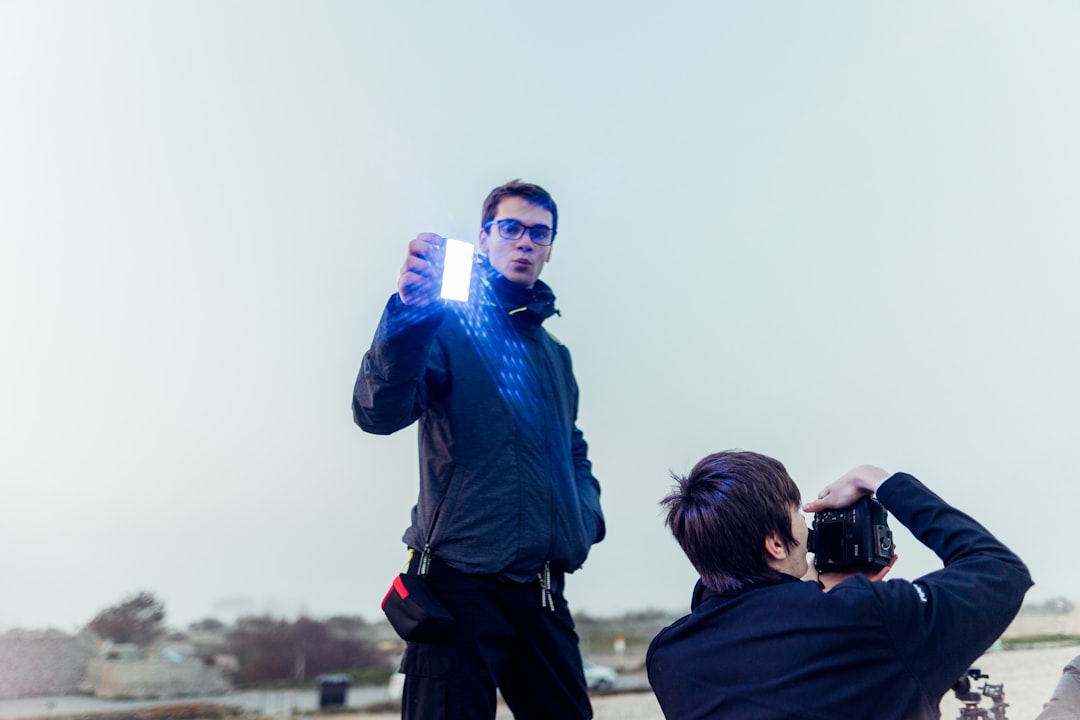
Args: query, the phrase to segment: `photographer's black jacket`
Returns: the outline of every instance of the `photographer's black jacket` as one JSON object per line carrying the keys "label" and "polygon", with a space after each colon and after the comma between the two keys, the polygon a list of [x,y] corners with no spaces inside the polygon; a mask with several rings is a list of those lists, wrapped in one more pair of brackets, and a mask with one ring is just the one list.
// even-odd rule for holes
{"label": "photographer's black jacket", "polygon": [[[423,311],[404,305],[396,294],[390,298],[354,387],[353,409],[355,422],[368,432],[388,435],[419,420],[420,492],[404,542],[417,550],[429,545],[436,558],[469,574],[499,574],[518,581],[532,580],[548,561],[553,572],[572,572],[582,565],[591,546],[605,535],[599,485],[592,474],[585,441],[577,425],[578,391],[568,350],[540,325],[555,312],[553,292],[540,280],[532,289],[513,284],[483,262],[477,264],[469,303],[436,303]],[[389,481],[408,482],[406,475]]]}
{"label": "photographer's black jacket", "polygon": [[878,498],[892,515],[944,561],[944,568],[914,581],[892,580],[872,583],[860,574],[823,593],[815,583],[796,579],[719,594],[700,586],[692,612],[663,630],[651,643],[647,658],[648,677],[667,718],[682,720],[705,718],[764,720],[802,718],[817,720],[919,720],[938,717],[941,698],[987,648],[1002,634],[1017,612],[1032,580],[1023,562],[970,517],[953,508],[908,474],[895,474],[879,487]]}

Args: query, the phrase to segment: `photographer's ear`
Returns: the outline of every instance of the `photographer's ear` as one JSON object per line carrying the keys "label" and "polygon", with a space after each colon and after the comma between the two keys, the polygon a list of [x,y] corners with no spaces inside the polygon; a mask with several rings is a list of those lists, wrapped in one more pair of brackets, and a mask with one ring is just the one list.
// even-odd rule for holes
{"label": "photographer's ear", "polygon": [[789,553],[788,548],[783,539],[775,532],[770,532],[765,539],[765,551],[766,562],[771,566],[776,562],[782,562],[787,559]]}

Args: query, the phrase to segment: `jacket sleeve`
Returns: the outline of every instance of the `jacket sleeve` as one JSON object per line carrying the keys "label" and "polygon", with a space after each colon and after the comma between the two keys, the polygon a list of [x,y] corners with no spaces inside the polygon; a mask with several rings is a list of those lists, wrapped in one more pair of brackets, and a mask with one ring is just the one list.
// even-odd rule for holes
{"label": "jacket sleeve", "polygon": [[606,525],[600,502],[601,487],[592,472],[591,462],[588,458],[588,447],[582,431],[577,427],[577,421],[579,402],[579,392],[572,366],[572,360],[569,349],[559,343],[560,347],[565,359],[567,370],[571,378],[573,421],[571,433],[571,451],[576,485],[584,523],[593,523],[585,529],[591,529],[592,545],[603,540],[606,534]]}
{"label": "jacket sleeve", "polygon": [[1051,697],[1035,720],[1074,720],[1080,716],[1080,656],[1076,656],[1067,664],[1059,681]]}
{"label": "jacket sleeve", "polygon": [[871,584],[884,613],[884,625],[917,678],[928,678],[926,688],[929,697],[941,697],[959,679],[973,661],[1001,636],[1016,614],[1032,581],[1026,565],[977,521],[949,505],[911,476],[898,472],[878,489],[878,499],[917,539],[936,553],[944,563],[944,568],[910,582],[895,580]]}
{"label": "jacket sleeve", "polygon": [[425,377],[436,334],[442,322],[444,312],[441,305],[420,309],[405,305],[396,294],[388,301],[371,345],[364,357],[354,387],[352,407],[355,422],[365,431],[377,434],[390,434],[411,424],[423,413],[427,402],[427,391]]}
{"label": "jacket sleeve", "polygon": [[597,479],[592,475],[591,464],[587,456],[587,445],[582,433],[575,424],[572,433],[572,451],[576,483],[582,507],[583,517],[593,519],[595,523],[595,530],[592,542],[597,544],[606,536],[606,526],[600,503],[600,487]]}

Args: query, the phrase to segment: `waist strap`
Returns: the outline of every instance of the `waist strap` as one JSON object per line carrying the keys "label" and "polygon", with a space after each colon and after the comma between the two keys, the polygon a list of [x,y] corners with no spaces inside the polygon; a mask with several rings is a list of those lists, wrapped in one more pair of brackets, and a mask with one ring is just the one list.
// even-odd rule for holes
{"label": "waist strap", "polygon": [[[549,562],[545,562],[536,574],[535,578],[521,583],[500,575],[486,575],[497,583],[512,583],[520,585],[526,585],[534,582],[540,585],[540,598],[541,606],[555,611],[554,595],[562,592],[564,585],[564,573],[552,570]],[[433,572],[437,575],[442,575],[458,573],[466,574],[433,556],[429,550],[420,550],[413,548],[409,548],[409,556],[406,573],[410,575],[423,576]]]}

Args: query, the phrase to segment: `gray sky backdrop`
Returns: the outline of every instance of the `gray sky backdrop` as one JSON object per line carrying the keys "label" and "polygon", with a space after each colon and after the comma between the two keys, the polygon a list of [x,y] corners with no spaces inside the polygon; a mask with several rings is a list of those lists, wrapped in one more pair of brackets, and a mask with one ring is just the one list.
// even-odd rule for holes
{"label": "gray sky backdrop", "polygon": [[[560,203],[560,234],[545,274],[564,313],[546,325],[571,348],[582,393],[580,421],[602,489],[610,533],[567,586],[572,609],[598,615],[686,607],[695,575],[666,531],[657,504],[678,473],[709,452],[738,446],[782,459],[807,498],[853,465],[868,462],[911,472],[990,527],[1031,565],[1037,584],[1028,599],[1080,595],[1075,546],[1080,271],[1080,6],[1071,2],[545,2],[7,2],[0,6],[0,626],[79,628],[101,609],[145,588],[165,600],[173,624],[248,613],[380,616],[379,602],[405,557],[400,538],[416,493],[415,427],[388,438],[365,435],[351,423],[350,396],[356,370],[398,274],[408,240],[421,230],[474,239],[485,193],[517,176],[545,185]],[[936,559],[901,532],[896,576],[913,577],[937,567]]]}

